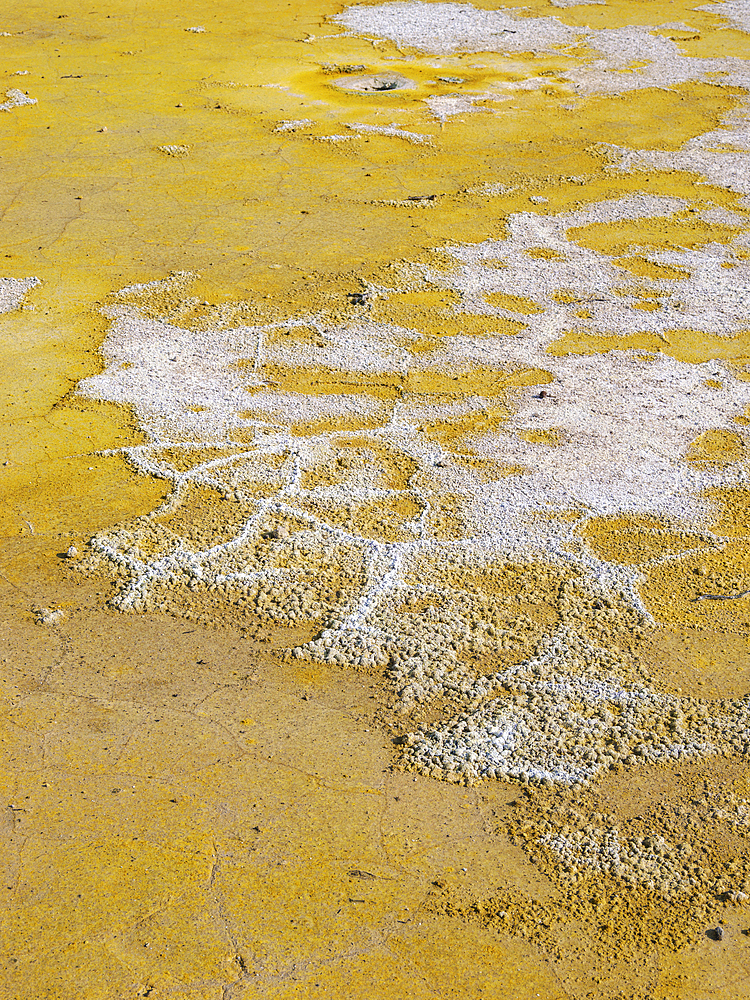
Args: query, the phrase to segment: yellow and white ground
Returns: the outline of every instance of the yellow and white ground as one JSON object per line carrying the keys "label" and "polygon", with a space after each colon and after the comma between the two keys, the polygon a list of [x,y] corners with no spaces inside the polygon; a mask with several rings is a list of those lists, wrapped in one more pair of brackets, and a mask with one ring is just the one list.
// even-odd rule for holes
{"label": "yellow and white ground", "polygon": [[371,3],[99,4],[84,12],[43,1],[6,8],[0,21],[0,349],[4,370],[0,432],[2,656],[2,996],[7,998],[245,1000],[303,997],[733,1000],[750,995],[750,318],[750,10],[745,2],[565,0]]}

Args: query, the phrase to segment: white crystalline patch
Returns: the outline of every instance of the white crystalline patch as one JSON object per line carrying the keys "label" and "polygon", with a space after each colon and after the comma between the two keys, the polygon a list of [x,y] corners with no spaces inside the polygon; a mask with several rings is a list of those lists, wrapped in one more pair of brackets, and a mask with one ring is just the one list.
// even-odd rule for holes
{"label": "white crystalline patch", "polygon": [[359,138],[357,135],[345,134],[329,134],[331,135],[311,136],[309,138],[315,141],[338,143],[350,141]]}
{"label": "white crystalline patch", "polygon": [[735,58],[698,58],[684,55],[678,44],[668,38],[653,34],[650,26],[624,26],[619,28],[586,31],[585,42],[599,57],[592,62],[586,62],[563,75],[575,85],[577,92],[585,94],[616,93],[653,87],[673,87],[687,82],[705,79],[716,73],[727,74],[722,84],[744,86],[750,81],[750,68],[746,60]]}
{"label": "white crystalline patch", "polygon": [[[750,401],[749,387],[719,361],[690,366],[661,354],[614,350],[602,355],[556,357],[547,348],[568,329],[610,335],[651,332],[668,342],[671,330],[689,328],[730,337],[745,328],[750,304],[750,264],[732,254],[732,248],[710,244],[700,250],[641,251],[648,259],[682,269],[688,274],[683,280],[637,280],[614,259],[569,242],[570,228],[625,218],[667,216],[685,206],[677,199],[639,197],[601,203],[557,217],[522,213],[508,218],[508,239],[452,248],[451,253],[465,266],[450,278],[451,286],[479,311],[487,311],[486,296],[494,292],[528,297],[544,310],[531,316],[500,309],[494,311],[525,321],[529,328],[516,337],[444,338],[440,361],[445,370],[470,363],[510,371],[532,366],[548,371],[555,380],[543,388],[548,396],[539,399],[539,387],[516,391],[516,412],[498,433],[473,442],[486,456],[528,468],[525,476],[502,479],[483,495],[488,519],[493,515],[518,529],[521,512],[581,505],[602,514],[625,510],[656,513],[688,520],[700,517],[702,506],[696,493],[715,479],[683,462],[690,442],[710,428],[740,429],[734,420]],[[555,446],[528,444],[518,432],[554,430],[562,443]],[[661,305],[654,313],[637,310],[645,286]],[[561,256],[556,261],[529,257],[525,251],[542,247]],[[561,289],[569,293],[571,305],[560,304],[554,297]],[[583,304],[592,317],[582,321],[574,315]],[[482,267],[484,260],[504,262],[504,269]],[[727,481],[742,475],[737,469],[717,476]],[[706,379],[722,381],[721,389],[705,386]],[[721,267],[729,259],[735,267]]]}
{"label": "white crystalline patch", "polygon": [[730,719],[747,724],[747,705],[741,701],[733,703],[728,712],[713,715],[705,731],[678,730],[664,742],[657,729],[671,711],[681,712],[681,699],[659,694],[643,684],[624,684],[619,675],[621,667],[616,657],[577,635],[574,630],[563,628],[543,642],[537,656],[501,672],[478,679],[468,694],[483,697],[500,688],[522,696],[516,701],[505,697],[484,702],[479,708],[408,741],[407,760],[427,772],[435,766],[475,778],[483,776],[546,779],[565,784],[589,780],[602,769],[602,744],[612,738],[614,720],[627,733],[612,754],[623,759],[634,753],[654,761],[715,752]]}
{"label": "white crystalline patch", "polygon": [[733,26],[743,31],[750,32],[750,0],[721,0],[721,2],[710,3],[694,8],[699,11],[705,11],[728,19]]}
{"label": "white crystalline patch", "polygon": [[293,132],[299,129],[313,124],[312,119],[301,119],[297,120],[282,120],[274,127],[273,131],[277,133],[289,132]]}
{"label": "white crystalline patch", "polygon": [[[119,307],[112,312],[115,320],[102,348],[107,365],[103,372],[82,381],[78,388],[83,395],[135,406],[140,424],[157,439],[165,433],[180,436],[198,431],[205,439],[215,440],[224,436],[231,427],[241,423],[236,414],[245,409],[250,397],[243,385],[242,373],[231,366],[237,361],[254,356],[258,337],[243,329],[201,334],[140,317],[135,310]],[[194,414],[188,407],[200,408]]]}
{"label": "white crystalline patch", "polygon": [[348,123],[347,127],[359,133],[366,134],[378,134],[400,138],[417,145],[432,145],[432,137],[402,129],[397,125],[381,126],[357,123]]}
{"label": "white crystalline patch", "polygon": [[499,102],[511,100],[511,97],[490,92],[486,93],[459,95],[436,95],[425,98],[424,102],[437,119],[444,121],[452,116],[464,113],[476,113],[481,112],[488,113],[490,109],[483,107],[478,107],[477,103],[486,101]]}
{"label": "white crystalline patch", "polygon": [[191,272],[183,271],[176,271],[170,273],[166,278],[153,280],[148,282],[136,283],[124,287],[114,294],[115,299],[124,300],[134,295],[164,291],[165,292],[187,287],[198,276]]}
{"label": "white crystalline patch", "polygon": [[36,623],[40,625],[48,625],[53,626],[59,624],[65,617],[65,612],[61,609],[51,609],[44,607],[40,607],[35,610]]}
{"label": "white crystalline patch", "polygon": [[256,415],[258,419],[277,420],[287,425],[291,420],[295,422],[313,422],[321,420],[340,421],[356,418],[363,420],[380,420],[384,422],[388,419],[389,410],[377,400],[360,394],[344,394],[338,395],[324,394],[313,396],[294,392],[272,391],[263,390],[252,394],[247,401],[246,412]]}
{"label": "white crystalline patch", "polygon": [[[497,368],[499,385],[504,373],[536,366],[554,376],[547,400],[534,399],[537,390],[515,390],[516,412],[501,431],[476,443],[488,456],[530,468],[517,494],[514,476],[484,492],[480,504],[486,512],[536,509],[584,504],[599,512],[640,509],[691,517],[699,511],[692,493],[713,480],[682,462],[689,443],[708,428],[739,428],[732,421],[750,401],[750,383],[739,381],[722,364],[686,365],[666,357],[619,350],[593,357],[555,357],[547,348],[569,329],[611,336],[650,332],[668,342],[671,330],[690,328],[731,336],[744,327],[750,306],[750,264],[728,247],[710,244],[699,250],[641,251],[648,259],[682,269],[687,276],[679,280],[637,279],[614,259],[571,242],[570,230],[595,223],[669,215],[686,207],[678,198],[637,196],[604,202],[555,217],[522,212],[507,219],[508,238],[448,248],[460,266],[448,277],[434,276],[460,293],[468,312],[521,319],[528,327],[517,336],[446,337],[435,352],[411,354],[406,347],[415,332],[362,319],[342,327],[319,329],[318,344],[271,336],[273,328],[247,327],[202,334],[144,318],[131,308],[119,308],[103,349],[108,363],[104,372],[81,383],[86,394],[134,405],[143,424],[154,436],[219,440],[233,429],[264,418],[281,424],[358,413],[372,419],[381,405],[365,396],[322,395],[302,400],[283,385],[266,385],[259,374],[264,363],[347,372],[406,374],[416,370],[461,371],[474,366]],[[541,309],[531,317],[489,304],[487,297],[495,293],[531,298]],[[555,429],[563,436],[555,448],[526,443],[518,432]],[[419,406],[410,401],[400,408],[400,425],[417,427]],[[660,307],[654,311],[640,310],[645,289]],[[558,259],[539,259],[526,251],[553,250]],[[721,380],[720,390],[704,386],[706,378]],[[591,316],[583,321],[574,314],[584,305]],[[505,263],[504,269],[485,267],[486,260]],[[149,291],[153,285],[133,286],[129,292]]]}
{"label": "white crystalline patch", "polygon": [[9,99],[5,102],[0,104],[0,111],[7,111],[27,105],[33,105],[38,103],[37,99],[30,97],[20,90],[15,88],[7,90],[5,96]]}
{"label": "white crystalline patch", "polygon": [[669,196],[636,194],[629,197],[605,200],[580,209],[561,217],[568,226],[582,226],[593,223],[614,222],[625,219],[630,220],[668,215],[687,207],[687,201]]}
{"label": "white crystalline patch", "polygon": [[744,229],[748,227],[748,218],[718,206],[700,211],[699,217],[710,224],[728,226],[734,228]]}
{"label": "white crystalline patch", "polygon": [[452,116],[464,113],[476,113],[479,109],[475,105],[475,99],[468,96],[459,96],[437,95],[426,98],[425,102],[434,116],[443,122]]}
{"label": "white crystalline patch", "polygon": [[[250,368],[237,366],[256,359],[263,334],[262,329],[246,327],[199,333],[141,317],[136,310],[119,307],[111,312],[115,320],[102,348],[107,364],[105,370],[80,382],[78,391],[87,396],[134,406],[141,425],[156,439],[195,436],[205,441],[222,440],[238,428],[252,426],[265,419],[272,423],[355,417],[388,420],[380,402],[362,395],[334,395],[306,396],[268,385]],[[353,363],[360,349],[367,351],[367,344],[354,336],[351,345]],[[293,354],[271,353],[271,357],[295,361]],[[388,370],[381,360],[374,365],[375,370]],[[318,356],[307,355],[308,360],[326,359],[325,352]],[[339,363],[343,359],[334,351]]]}
{"label": "white crystalline patch", "polygon": [[[684,55],[677,44],[669,38],[654,34],[652,25],[625,26],[612,29],[572,28],[554,17],[542,18],[527,17],[506,11],[485,11],[465,3],[424,3],[416,0],[368,6],[354,5],[332,19],[350,31],[390,39],[400,46],[408,46],[438,54],[487,51],[510,53],[551,51],[582,42],[596,53],[596,59],[582,59],[579,65],[563,74],[580,93],[615,93],[652,87],[672,87],[681,83],[708,78],[707,74],[726,73],[725,85],[750,86],[750,68],[746,60],[735,58],[702,59]],[[560,0],[557,6],[573,6],[571,0]]]}
{"label": "white crystalline patch", "polygon": [[670,62],[675,57],[679,55],[679,49],[675,42],[660,35],[652,34],[650,27],[646,32],[640,26],[625,26],[618,28],[590,32],[586,41],[602,56],[606,58],[609,67],[624,67],[635,61],[653,63],[657,65]]}
{"label": "white crystalline patch", "polygon": [[[734,245],[709,244],[698,250],[654,251],[648,248],[632,247],[627,256],[636,253],[655,263],[667,264],[689,273],[682,280],[636,278],[613,257],[606,256],[570,241],[570,230],[596,223],[669,215],[687,206],[678,199],[639,197],[603,202],[578,211],[551,217],[522,212],[508,218],[508,239],[450,248],[449,252],[466,267],[450,280],[463,294],[468,307],[480,313],[489,311],[485,296],[494,292],[530,297],[545,309],[541,317],[526,317],[505,309],[498,312],[528,322],[532,332],[508,342],[501,352],[507,354],[506,363],[520,364],[529,359],[529,338],[537,339],[541,350],[566,330],[581,329],[591,333],[610,336],[648,332],[668,341],[670,330],[689,328],[731,337],[744,328],[750,304],[750,262],[744,261],[744,237],[741,233],[735,242],[740,253],[734,254]],[[528,256],[527,251],[541,248],[555,253],[560,258],[553,261]],[[639,309],[646,292],[658,307],[654,312]],[[476,267],[483,261],[499,261],[506,265],[502,270]],[[568,292],[571,304],[561,304],[555,293]],[[583,308],[592,315],[584,321],[574,315]]]}
{"label": "white crystalline patch", "polygon": [[419,334],[394,326],[373,323],[364,320],[342,327],[336,327],[320,332],[320,342],[318,346],[293,342],[269,344],[263,347],[263,358],[269,362],[301,367],[322,367],[344,372],[359,372],[372,374],[390,372],[405,373],[414,366],[412,355],[396,341],[419,340]]}
{"label": "white crystalline patch", "polygon": [[17,308],[21,305],[23,298],[30,289],[40,284],[39,279],[33,277],[24,279],[7,278],[0,278],[0,313],[7,312]]}
{"label": "white crystalline patch", "polygon": [[331,19],[352,31],[390,39],[398,45],[406,45],[438,54],[447,54],[458,50],[474,52],[486,51],[526,52],[543,51],[574,41],[581,31],[567,26],[555,18],[523,18],[501,11],[480,10],[469,4],[457,3],[392,2],[374,6],[353,5]]}
{"label": "white crystalline patch", "polygon": [[[688,522],[698,520],[705,508],[697,493],[708,485],[732,480],[726,472],[713,476],[684,463],[689,444],[706,430],[720,428],[737,432],[738,426],[733,420],[750,401],[750,383],[738,381],[724,366],[714,361],[701,365],[684,364],[664,355],[612,351],[600,357],[547,357],[544,367],[556,377],[545,389],[551,394],[539,400],[538,389],[525,390],[519,408],[499,435],[480,441],[481,452],[508,463],[525,466],[523,505],[530,509],[580,507],[602,514],[630,513],[655,514]],[[518,499],[510,482],[501,481],[492,487],[490,504],[507,511],[518,505]],[[562,442],[554,446],[529,444],[514,432],[548,430],[555,428]],[[706,379],[722,380],[722,389],[708,388]],[[736,482],[744,482],[744,472],[736,470]]]}

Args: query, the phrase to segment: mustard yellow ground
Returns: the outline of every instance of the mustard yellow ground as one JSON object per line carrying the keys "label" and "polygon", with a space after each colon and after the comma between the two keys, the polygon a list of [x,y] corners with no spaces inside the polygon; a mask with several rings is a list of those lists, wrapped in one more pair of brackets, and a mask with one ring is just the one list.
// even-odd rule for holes
{"label": "mustard yellow ground", "polygon": [[[670,153],[720,124],[745,93],[716,79],[576,97],[565,74],[587,56],[585,47],[508,57],[486,52],[441,57],[343,32],[326,19],[343,8],[309,3],[162,3],[158,10],[103,3],[90,13],[41,2],[5,11],[0,27],[3,81],[39,102],[0,112],[0,276],[40,278],[19,309],[0,316],[0,350],[4,373],[0,427],[3,636],[3,944],[0,990],[7,998],[124,998],[461,997],[737,998],[748,995],[747,910],[722,896],[741,883],[742,870],[720,879],[745,849],[739,834],[717,829],[702,844],[712,874],[670,924],[648,895],[617,902],[602,879],[572,891],[526,847],[569,801],[544,790],[528,805],[512,782],[453,785],[392,768],[401,734],[382,676],[275,656],[314,634],[254,621],[242,627],[218,600],[185,619],[152,609],[126,616],[108,607],[112,579],[77,575],[62,554],[99,532],[151,512],[166,495],[165,481],[136,474],[123,457],[102,452],[146,440],[128,408],[82,398],[75,386],[104,367],[98,349],[110,326],[101,306],[125,286],[185,270],[199,275],[187,291],[143,305],[187,330],[239,322],[283,322],[320,312],[333,322],[352,316],[351,294],[371,284],[390,290],[374,303],[372,319],[414,331],[408,350],[421,359],[461,332],[519,336],[539,306],[521,293],[488,302],[514,315],[477,320],[440,288],[403,288],[403,268],[417,263],[448,273],[454,265],[444,246],[506,237],[510,215],[531,210],[549,218],[603,201],[642,194],[681,199],[690,207],[670,215],[582,225],[569,233],[576,245],[617,258],[636,279],[680,280],[680,266],[648,259],[647,252],[731,245],[748,220],[742,194],[686,169],[618,172],[602,144]],[[738,601],[695,601],[696,592],[739,592],[749,576],[746,492],[716,487],[709,529],[727,541],[671,562],[691,541],[647,517],[605,516],[588,520],[578,534],[601,559],[643,568],[642,600],[658,626],[646,634],[608,634],[663,691],[716,700],[745,697],[749,677],[747,608]],[[464,447],[473,433],[494,433],[511,415],[518,386],[545,386],[552,376],[538,367],[498,380],[481,365],[451,381],[428,371],[382,379],[276,366],[263,374],[308,395],[353,392],[387,402],[425,397],[460,404],[477,394],[492,400],[479,414],[436,417],[424,434],[494,480],[520,471]],[[577,802],[583,817],[610,812],[635,836],[642,816],[689,837],[692,803],[716,784],[740,798],[749,792],[744,764],[723,759],[649,765],[633,778],[616,769]],[[536,0],[518,10],[596,29],[651,24],[693,58],[747,57],[747,37],[716,14],[682,3],[552,6]],[[582,315],[548,353],[588,357],[631,346],[693,364],[720,357],[746,379],[747,331],[727,339],[677,325],[664,338],[647,330],[616,339],[584,327],[590,305],[562,286],[555,294]],[[426,111],[425,96],[450,96],[458,86],[435,76],[459,77],[474,89],[525,80],[531,67],[546,85],[439,120]],[[523,655],[552,618],[549,578],[514,578],[506,596],[525,590],[513,618]],[[747,461],[739,431],[708,431],[694,441],[688,462],[704,472]],[[360,64],[370,73],[400,72],[416,84],[377,99],[333,85]],[[202,496],[189,506],[179,531],[205,538],[222,526],[220,499]],[[460,504],[447,495],[435,523],[446,538],[464,531]],[[418,143],[348,127],[391,125],[429,139]],[[526,443],[556,447],[563,432],[527,430]],[[734,213],[730,223],[699,215],[717,207]],[[367,510],[367,530],[382,535],[378,510]],[[692,812],[709,828],[710,797]],[[727,930],[721,943],[704,936],[720,920]],[[45,608],[65,612],[57,624],[45,624]],[[610,935],[623,946],[617,955],[601,945]],[[295,434],[332,430],[299,422]],[[642,312],[652,313],[653,297],[642,289]],[[540,244],[535,259],[552,260],[555,253]],[[393,465],[390,483],[411,473]],[[435,723],[417,710],[409,723]],[[309,123],[277,132],[280,121]]]}

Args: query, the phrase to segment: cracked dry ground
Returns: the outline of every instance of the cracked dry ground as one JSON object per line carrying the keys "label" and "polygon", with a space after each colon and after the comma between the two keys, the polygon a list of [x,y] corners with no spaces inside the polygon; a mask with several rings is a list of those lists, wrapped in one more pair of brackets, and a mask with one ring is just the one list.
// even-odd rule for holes
{"label": "cracked dry ground", "polygon": [[[368,678],[346,672],[282,669],[269,655],[277,636],[201,627],[159,616],[144,616],[135,632],[119,614],[100,609],[101,594],[48,572],[49,542],[22,541],[8,551],[2,593],[7,746],[12,746],[4,776],[3,879],[16,904],[5,915],[6,940],[14,942],[2,973],[3,996],[116,997],[158,996],[215,998],[317,996],[470,996],[565,996],[547,962],[518,939],[439,914],[434,904],[438,881],[486,893],[500,882],[516,888],[540,879],[519,851],[494,836],[489,806],[503,801],[507,789],[489,795],[392,772],[389,742],[373,721],[377,701]],[[66,609],[66,620],[52,628],[38,627],[28,610],[29,602],[54,600]]]}
{"label": "cracked dry ground", "polygon": [[[677,926],[635,892],[631,908],[615,909],[605,887],[590,883],[572,893],[523,849],[523,825],[571,806],[570,798],[493,782],[472,789],[393,770],[394,752],[377,706],[383,697],[376,678],[342,669],[283,664],[271,654],[289,635],[256,627],[243,632],[145,613],[134,630],[120,613],[101,607],[105,591],[69,578],[59,558],[71,536],[17,539],[6,546],[2,583],[4,695],[3,886],[13,904],[3,915],[6,942],[0,996],[133,998],[147,996],[233,1000],[300,997],[528,998],[629,997],[741,997],[746,995],[747,963],[742,908],[718,899],[699,915],[707,927],[723,919],[727,935],[720,944],[700,933],[687,943],[679,938],[679,919],[694,932],[695,914],[679,912]],[[654,826],[654,814],[716,780],[716,762],[644,768],[636,790],[627,774],[606,779],[583,809],[618,809],[627,821]],[[51,604],[65,609],[65,619],[42,627],[29,609]],[[739,763],[722,762],[722,782],[742,781]]]}
{"label": "cracked dry ground", "polygon": [[[396,44],[400,29],[386,18],[344,33],[336,2],[163,0],[157,7],[102,0],[92,12],[41,1],[0,11],[0,228],[3,379],[0,383],[0,1000],[288,1000],[292,998],[455,1000],[742,1000],[750,995],[750,866],[747,761],[727,753],[613,766],[582,789],[526,787],[504,779],[453,784],[401,770],[403,734],[456,709],[440,701],[398,718],[384,674],[278,655],[315,635],[222,610],[212,622],[156,612],[153,601],[130,615],[113,610],[113,579],[73,573],[63,554],[157,509],[167,490],[110,450],[148,444],[150,432],[137,407],[82,399],[76,390],[107,368],[100,348],[113,327],[103,309],[124,288],[146,282],[141,318],[164,337],[165,368],[177,377],[156,403],[180,411],[188,376],[220,394],[226,372],[255,373],[247,352],[211,373],[177,356],[170,343],[259,323],[288,345],[257,376],[241,407],[271,405],[280,382],[297,393],[283,417],[297,436],[341,429],[341,391],[330,351],[348,348],[358,383],[359,423],[380,421],[377,399],[427,392],[420,434],[458,456],[470,431],[493,434],[508,420],[507,451],[486,463],[496,484],[540,448],[558,474],[586,465],[570,459],[580,416],[562,407],[562,380],[581,388],[596,423],[598,376],[623,348],[646,352],[674,389],[642,442],[657,447],[686,395],[707,406],[688,458],[717,481],[747,459],[745,302],[750,302],[745,114],[748,32],[741,1],[724,5],[731,18],[684,0],[503,3],[479,0],[461,15],[481,27],[484,11],[534,18],[552,47],[527,52],[528,22],[505,27],[484,50],[433,52]],[[750,689],[746,587],[750,584],[747,503],[717,497],[722,540],[695,563],[670,557],[649,576],[642,596],[661,623],[622,649],[662,693],[689,695],[698,732],[706,701],[742,700]],[[587,543],[606,561],[645,566],[687,543],[650,519],[592,519]],[[506,400],[496,368],[464,367],[457,397],[437,391],[457,371],[439,358],[465,334],[465,350],[518,351],[520,382]],[[597,862],[616,836],[631,882],[593,867],[571,881],[570,855]],[[525,426],[523,386],[570,422]],[[347,337],[360,321],[390,328],[380,356]],[[695,880],[680,897],[648,889],[654,867]],[[464,532],[447,503],[435,515],[445,535]],[[626,370],[616,383],[625,403],[643,388]],[[186,289],[161,294],[150,284],[174,271]],[[664,468],[678,468],[677,437],[665,440]],[[534,372],[522,335],[536,329]],[[694,603],[698,588],[732,600]],[[698,386],[694,367],[719,359]],[[375,90],[347,89],[363,72]],[[208,407],[186,407],[197,428]],[[122,357],[135,383],[143,371]]]}

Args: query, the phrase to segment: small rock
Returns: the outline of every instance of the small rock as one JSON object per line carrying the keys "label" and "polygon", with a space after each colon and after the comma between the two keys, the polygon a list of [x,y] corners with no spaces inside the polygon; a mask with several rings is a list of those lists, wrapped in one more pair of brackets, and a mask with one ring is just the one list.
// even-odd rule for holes
{"label": "small rock", "polygon": [[43,607],[34,609],[37,625],[45,625],[52,626],[58,624],[65,616],[63,609],[51,609]]}
{"label": "small rock", "polygon": [[183,157],[189,155],[190,147],[184,144],[168,144],[158,146],[157,150],[168,156],[177,157]]}
{"label": "small rock", "polygon": [[77,549],[73,544],[67,550],[65,554],[66,558],[70,559],[74,559],[78,557],[79,553]]}

